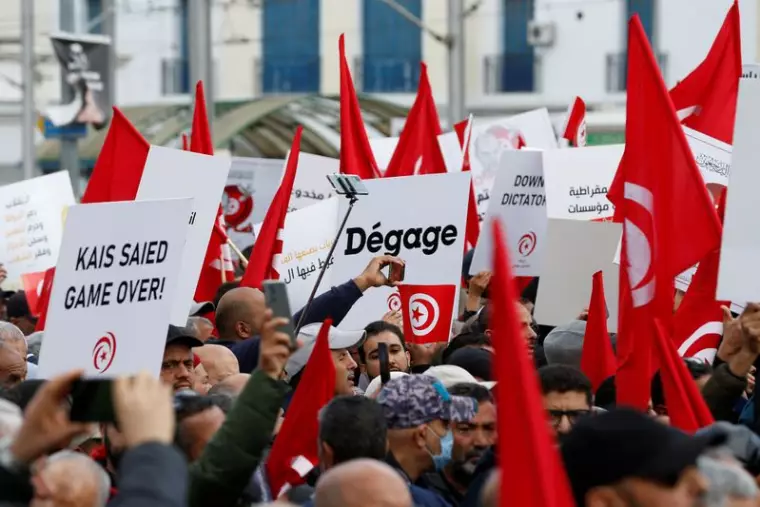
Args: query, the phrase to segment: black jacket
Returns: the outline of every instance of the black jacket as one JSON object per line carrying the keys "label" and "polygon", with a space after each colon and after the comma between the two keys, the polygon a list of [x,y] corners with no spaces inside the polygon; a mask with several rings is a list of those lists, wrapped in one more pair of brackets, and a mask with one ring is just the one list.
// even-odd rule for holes
{"label": "black jacket", "polygon": [[115,498],[108,503],[108,507],[187,507],[188,480],[187,463],[181,454],[172,446],[156,443],[147,443],[127,451],[120,463],[119,472],[119,491]]}

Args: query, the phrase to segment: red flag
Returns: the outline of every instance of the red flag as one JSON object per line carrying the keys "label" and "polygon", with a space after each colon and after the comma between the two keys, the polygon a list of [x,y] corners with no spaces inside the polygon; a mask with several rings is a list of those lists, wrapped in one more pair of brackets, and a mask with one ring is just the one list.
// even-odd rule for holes
{"label": "red flag", "polygon": [[[694,276],[673,318],[673,340],[678,350],[679,355],[685,357],[694,357],[707,361],[712,364],[723,333],[723,311],[721,306],[730,307],[730,301],[716,301],[715,297],[717,290],[718,272],[720,259],[720,250],[716,249],[708,254],[700,263]],[[718,215],[722,222],[725,211],[725,202],[726,190],[724,189],[719,199]]]}
{"label": "red flag", "polygon": [[571,146],[578,147],[582,147],[586,145],[586,107],[585,103],[581,98],[576,96],[574,100],[569,107],[565,120],[562,137],[568,141]]}
{"label": "red flag", "polygon": [[689,433],[693,433],[703,427],[711,425],[715,422],[707,405],[682,358],[678,354],[672,341],[666,334],[663,324],[657,318],[656,323],[655,339],[660,361],[660,376],[671,425]]}
{"label": "red flag", "polygon": [[[215,225],[210,237],[194,296],[194,301],[212,301],[223,280],[232,281],[235,277],[234,268],[231,261],[231,253],[227,244],[227,238],[223,210],[219,205]],[[195,103],[189,148],[191,152],[209,155],[213,155],[214,149],[208,119],[203,82],[199,80],[196,86]]]}
{"label": "red flag", "polygon": [[274,269],[273,264],[276,254],[282,253],[282,242],[278,237],[284,226],[293,185],[296,175],[300,150],[302,127],[298,126],[292,144],[284,175],[277,192],[266,214],[253,247],[248,265],[241,281],[241,286],[247,287],[260,288],[263,281],[269,279],[279,279],[279,273]]}
{"label": "red flag", "polygon": [[43,282],[42,290],[41,290],[38,302],[39,313],[37,322],[35,326],[35,331],[44,331],[49,301],[55,274],[55,266],[45,271]]}
{"label": "red flag", "polygon": [[437,136],[441,134],[440,123],[427,73],[427,66],[421,62],[420,79],[416,99],[408,115],[398,143],[385,172],[384,177],[410,176],[416,173],[423,174],[443,173],[447,172],[443,156]]}
{"label": "red flag", "polygon": [[135,199],[149,151],[150,145],[118,108],[114,107],[112,120],[86,189],[81,200],[81,204],[121,201],[130,201]]}
{"label": "red flag", "polygon": [[342,33],[339,39],[340,83],[340,172],[344,174],[354,174],[363,179],[381,178],[372,150],[369,143],[359,104],[346,58],[344,37]]}
{"label": "red flag", "polygon": [[[470,193],[467,212],[465,236],[465,244],[472,248],[476,247],[480,230],[480,220],[478,214],[474,186],[471,179],[470,186]],[[463,149],[463,164],[462,171],[470,172],[469,153],[469,144],[466,138],[467,134],[467,130],[470,120],[465,120],[454,125],[460,145]]]}
{"label": "red flag", "polygon": [[683,120],[683,124],[728,144],[732,144],[739,83],[742,71],[739,2],[735,0],[728,12],[723,24],[712,45],[705,59],[698,67],[671,90],[670,95],[677,110],[683,110],[694,106],[694,112]]}
{"label": "red flag", "polygon": [[21,281],[29,309],[31,314],[35,316],[39,316],[39,301],[44,285],[44,279],[47,272],[43,271],[39,272],[26,273],[21,275]]}
{"label": "red flag", "polygon": [[615,220],[624,223],[621,256],[618,340],[618,370],[616,378],[618,404],[646,410],[650,396],[652,345],[655,318],[660,318],[665,326],[670,326],[673,307],[674,277],[695,264],[720,244],[721,229],[711,200],[681,127],[638,16],[633,16],[629,23],[626,145],[624,154],[607,197],[615,206]]}
{"label": "red flag", "polygon": [[505,236],[499,219],[493,221],[492,229],[494,249],[493,258],[493,275],[489,286],[492,308],[492,339],[495,351],[493,369],[496,373],[498,390],[497,419],[499,438],[497,444],[501,473],[499,497],[499,505],[518,505],[522,507],[573,507],[574,503],[569,484],[556,444],[552,438],[541,396],[536,372],[519,328],[516,313],[517,298],[515,293]]}
{"label": "red flag", "polygon": [[332,322],[329,318],[322,324],[310,357],[303,371],[301,379],[291,401],[281,429],[274,442],[266,463],[266,471],[271,492],[277,498],[289,488],[304,483],[303,477],[319,462],[318,451],[318,413],[334,396],[336,375],[332,355],[329,348],[329,332]]}
{"label": "red flag", "polygon": [[581,357],[581,369],[591,382],[595,393],[604,380],[615,374],[617,365],[615,356],[607,327],[608,314],[605,299],[603,279],[603,272],[599,271],[593,274],[593,285]]}
{"label": "red flag", "polygon": [[448,342],[451,332],[451,327],[456,291],[456,285],[419,285],[403,284],[398,286],[403,318],[404,335],[409,343],[419,344]]}

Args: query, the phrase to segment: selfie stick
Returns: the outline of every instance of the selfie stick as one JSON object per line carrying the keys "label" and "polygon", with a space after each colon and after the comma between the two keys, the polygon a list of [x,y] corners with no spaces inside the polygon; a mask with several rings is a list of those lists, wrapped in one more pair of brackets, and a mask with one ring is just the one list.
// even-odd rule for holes
{"label": "selfie stick", "polygon": [[345,195],[349,200],[349,205],[329,251],[315,283],[304,307],[295,329],[296,336],[304,323],[304,319],[308,314],[311,305],[334,252],[337,246],[338,241],[345,227],[354,205],[358,200],[357,195],[367,195],[366,191],[361,193],[360,190],[356,189],[350,180],[345,178],[341,175],[336,175],[337,182],[341,188],[337,188],[339,195]]}

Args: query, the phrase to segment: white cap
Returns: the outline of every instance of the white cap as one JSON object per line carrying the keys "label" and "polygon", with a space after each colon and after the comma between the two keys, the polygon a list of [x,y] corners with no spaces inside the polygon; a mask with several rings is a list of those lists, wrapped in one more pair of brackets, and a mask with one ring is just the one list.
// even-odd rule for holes
{"label": "white cap", "polygon": [[189,316],[197,316],[216,310],[213,302],[209,301],[197,302],[193,301],[190,309]]}
{"label": "white cap", "polygon": [[471,374],[467,370],[455,365],[439,365],[428,368],[424,373],[424,375],[432,376],[441,382],[447,389],[459,383],[469,383],[478,384],[490,390],[497,382],[491,381],[479,381]]}
{"label": "white cap", "polygon": [[[314,347],[318,333],[322,325],[321,323],[314,323],[303,326],[298,333],[298,339],[303,342],[303,346],[290,356],[285,368],[288,379],[291,379],[301,371],[308,361]],[[331,326],[328,333],[329,349],[334,350],[348,349],[358,345],[362,342],[365,336],[365,330],[351,331],[345,331]]]}
{"label": "white cap", "polygon": [[[365,391],[364,394],[365,397],[374,398],[381,389],[382,387],[381,381],[381,377],[377,376],[370,382]],[[391,371],[390,374],[391,380],[407,375],[407,373],[396,371]]]}

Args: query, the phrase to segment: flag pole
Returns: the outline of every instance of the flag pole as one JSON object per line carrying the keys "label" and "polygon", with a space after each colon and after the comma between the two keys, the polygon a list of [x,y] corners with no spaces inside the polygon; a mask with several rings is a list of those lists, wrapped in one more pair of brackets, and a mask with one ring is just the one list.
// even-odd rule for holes
{"label": "flag pole", "polygon": [[222,252],[219,257],[220,263],[221,278],[222,284],[226,283],[227,279],[225,265],[224,252]]}
{"label": "flag pole", "polygon": [[244,256],[242,252],[234,243],[231,238],[227,237],[227,243],[240,260],[241,263],[244,268],[247,268],[248,264],[248,259]]}

